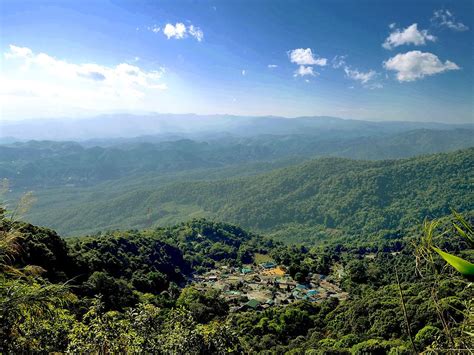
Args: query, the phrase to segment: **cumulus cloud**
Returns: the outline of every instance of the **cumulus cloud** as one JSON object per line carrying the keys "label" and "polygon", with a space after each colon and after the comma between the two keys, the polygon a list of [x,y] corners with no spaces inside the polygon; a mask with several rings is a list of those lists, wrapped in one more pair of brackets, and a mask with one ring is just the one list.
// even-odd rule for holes
{"label": "cumulus cloud", "polygon": [[183,39],[186,33],[186,26],[182,23],[177,23],[174,25],[169,23],[167,24],[166,24],[163,30],[163,32],[167,37],[169,39],[173,38],[178,39]]}
{"label": "cumulus cloud", "polygon": [[7,113],[25,115],[37,111],[46,112],[53,115],[57,115],[61,112],[109,111],[109,110],[142,108],[144,103],[151,102],[150,97],[155,103],[160,97],[157,93],[168,88],[162,80],[165,70],[161,68],[150,71],[124,62],[113,66],[100,65],[95,63],[75,63],[57,58],[45,53],[37,53],[26,47],[11,45],[3,55],[5,59],[0,70],[0,80],[4,86],[0,91],[0,103]]}
{"label": "cumulus cloud", "polygon": [[[178,22],[175,24],[167,23],[163,29],[163,34],[169,39],[183,39],[190,36],[194,38],[199,42],[203,41],[204,35],[203,31],[199,27],[192,25],[186,26],[184,23]],[[156,32],[151,29],[153,32],[158,33],[160,29],[155,26],[158,30]]]}
{"label": "cumulus cloud", "polygon": [[323,66],[327,66],[327,59],[315,56],[310,48],[299,48],[287,52],[291,62],[298,65],[298,69],[295,71],[294,76],[314,76],[318,74],[313,69],[312,65]]}
{"label": "cumulus cloud", "polygon": [[157,83],[164,73],[164,67],[157,71],[145,71],[138,67],[124,62],[113,67],[103,66],[92,63],[77,64],[58,59],[45,53],[34,53],[30,48],[10,45],[8,50],[4,55],[6,59],[14,59],[19,60],[24,70],[32,68],[36,72],[46,74],[63,79],[68,79],[73,80],[80,79],[104,82],[110,85],[118,85],[131,87],[134,86],[148,88],[164,88],[162,84]]}
{"label": "cumulus cloud", "polygon": [[415,51],[411,51],[403,54],[398,54],[384,62],[384,68],[396,72],[396,77],[399,82],[408,82],[423,78],[423,77],[437,74],[452,70],[459,70],[460,68],[458,65],[448,60],[443,63],[436,55],[428,52]]}
{"label": "cumulus cloud", "polygon": [[314,72],[313,67],[309,66],[300,65],[296,71],[295,70],[294,76],[301,76],[301,77],[309,75],[310,76],[315,76],[316,73]]}
{"label": "cumulus cloud", "polygon": [[291,62],[300,65],[311,65],[326,66],[327,62],[327,58],[316,58],[312,52],[311,48],[298,48],[288,52]]}
{"label": "cumulus cloud", "polygon": [[273,69],[278,67],[278,65],[274,64],[270,64],[267,66],[269,69]]}
{"label": "cumulus cloud", "polygon": [[326,66],[327,64],[327,59],[325,58],[320,58],[316,59],[316,60],[314,64],[320,66]]}
{"label": "cumulus cloud", "polygon": [[392,49],[399,46],[411,44],[416,45],[425,45],[427,41],[436,41],[436,37],[430,34],[429,34],[427,30],[419,30],[418,25],[415,23],[404,29],[396,29],[387,37],[385,41],[382,45],[385,49]]}
{"label": "cumulus cloud", "polygon": [[433,16],[431,19],[432,23],[440,27],[446,27],[455,31],[466,31],[470,28],[461,22],[457,21],[454,15],[451,11],[441,9],[434,11]]}
{"label": "cumulus cloud", "polygon": [[9,45],[9,51],[7,51],[4,55],[6,59],[19,58],[27,58],[32,57],[33,53],[32,53],[31,49],[30,49],[26,47],[21,47],[13,45]]}

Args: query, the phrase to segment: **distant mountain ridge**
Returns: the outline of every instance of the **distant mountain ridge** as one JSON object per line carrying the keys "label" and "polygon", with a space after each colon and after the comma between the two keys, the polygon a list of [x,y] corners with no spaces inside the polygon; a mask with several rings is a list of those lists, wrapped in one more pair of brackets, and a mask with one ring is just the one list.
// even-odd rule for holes
{"label": "distant mountain ridge", "polygon": [[0,145],[0,178],[8,178],[14,188],[35,188],[61,186],[90,186],[100,183],[128,177],[139,177],[149,174],[156,176],[207,169],[219,169],[255,163],[273,163],[294,158],[295,162],[311,158],[329,156],[372,160],[406,158],[417,155],[451,151],[474,146],[474,129],[458,129],[443,130],[421,129],[382,135],[353,137],[349,135],[337,138],[326,133],[310,135],[299,134],[283,135],[262,135],[250,137],[235,137],[217,138],[207,141],[195,141],[187,139],[158,142],[154,140],[124,139],[99,146],[84,145],[76,142],[38,141]]}
{"label": "distant mountain ridge", "polygon": [[212,115],[178,114],[154,114],[142,115],[116,114],[114,115],[104,115],[90,118],[74,119],[69,118],[59,119],[41,119],[18,121],[3,121],[0,125],[0,138],[9,144],[14,140],[77,140],[125,138],[154,135],[164,139],[172,137],[189,138],[194,139],[213,136],[226,133],[236,136],[251,136],[263,134],[309,134],[327,132],[349,135],[353,137],[389,133],[393,133],[422,128],[431,129],[473,128],[474,125],[425,122],[379,122],[345,119],[323,116],[288,118],[271,116],[254,117],[250,116]]}

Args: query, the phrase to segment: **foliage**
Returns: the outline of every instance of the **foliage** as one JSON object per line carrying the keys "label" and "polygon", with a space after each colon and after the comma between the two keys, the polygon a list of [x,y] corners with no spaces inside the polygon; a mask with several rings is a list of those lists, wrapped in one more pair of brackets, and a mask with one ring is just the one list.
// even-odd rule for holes
{"label": "foliage", "polygon": [[[188,353],[192,354],[253,353],[263,352],[297,354],[304,353],[405,354],[412,353],[407,327],[414,335],[417,350],[443,352],[448,348],[467,349],[471,346],[472,288],[468,282],[433,252],[430,245],[438,245],[451,254],[470,261],[469,244],[463,238],[455,238],[459,232],[451,223],[456,223],[465,231],[471,224],[471,217],[465,215],[462,224],[456,216],[425,224],[422,236],[378,240],[368,243],[362,238],[343,244],[336,242],[317,246],[285,245],[248,232],[237,226],[200,219],[170,227],[139,231],[114,231],[64,241],[54,231],[7,219],[3,214],[1,224],[3,232],[0,253],[4,266],[0,280],[1,349],[6,352],[136,353]],[[319,302],[299,301],[286,305],[273,306],[262,311],[229,312],[229,306],[217,290],[201,291],[187,284],[187,279],[193,274],[225,265],[240,266],[246,261],[269,260],[285,265],[289,273],[304,284],[312,273],[321,273],[351,294],[346,302],[331,296]],[[19,235],[7,238],[12,230]],[[40,272],[34,272],[33,261]],[[404,306],[402,313],[400,295]]]}
{"label": "foliage", "polygon": [[85,234],[109,229],[146,228],[174,224],[197,217],[203,217],[230,222],[261,232],[271,233],[288,243],[305,241],[309,244],[348,235],[369,240],[396,233],[404,229],[419,225],[425,217],[436,218],[449,214],[451,207],[461,212],[469,211],[471,204],[469,198],[470,186],[473,174],[472,162],[473,148],[451,153],[391,161],[359,161],[337,158],[322,158],[286,168],[264,173],[268,168],[237,166],[230,170],[190,172],[179,175],[154,176],[154,174],[136,175],[85,187],[60,187],[37,192],[38,202],[28,215],[30,221],[50,226],[67,235]]}
{"label": "foliage", "polygon": [[[460,273],[465,276],[469,276],[474,277],[474,264],[455,255],[445,252],[434,246],[431,246],[432,249],[440,255],[443,259]],[[452,224],[457,234],[465,240],[469,244],[470,248],[474,249],[474,231],[472,226],[457,212],[453,211],[453,213],[455,220]]]}
{"label": "foliage", "polygon": [[237,166],[242,169],[247,164],[254,162],[270,162],[281,159],[300,160],[310,157],[325,156],[336,156],[357,159],[392,159],[466,148],[472,146],[472,130],[467,128],[461,129],[430,130],[423,129],[408,131],[400,133],[396,130],[387,136],[386,132],[369,132],[335,131],[314,135],[305,130],[300,134],[266,135],[244,138],[231,137],[208,139],[204,141],[195,141],[187,139],[178,139],[167,141],[161,141],[157,138],[148,143],[144,137],[122,141],[90,142],[81,144],[74,142],[32,141],[0,145],[0,176],[12,180],[13,188],[33,188],[70,185],[81,186],[88,186],[107,181],[133,176],[178,174],[182,172],[195,172],[199,169],[209,170],[226,166]]}

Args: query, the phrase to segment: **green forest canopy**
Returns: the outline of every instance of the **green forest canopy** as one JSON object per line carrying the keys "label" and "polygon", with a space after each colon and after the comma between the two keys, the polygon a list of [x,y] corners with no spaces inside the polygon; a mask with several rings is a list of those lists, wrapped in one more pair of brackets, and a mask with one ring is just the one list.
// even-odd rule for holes
{"label": "green forest canopy", "polygon": [[[0,273],[1,349],[7,351],[135,352],[140,351],[167,353],[171,352],[201,354],[229,352],[248,352],[271,351],[282,353],[389,353],[410,354],[415,349],[441,351],[447,348],[465,349],[473,345],[467,318],[471,292],[464,279],[452,269],[444,268],[442,258],[435,258],[435,264],[415,263],[414,255],[419,237],[404,237],[368,245],[363,241],[312,248],[285,246],[232,225],[197,220],[168,228],[141,231],[115,232],[64,240],[53,231],[8,219],[2,211],[1,225]],[[349,300],[340,302],[334,297],[319,303],[300,301],[287,306],[273,307],[261,312],[251,311],[232,313],[217,291],[199,292],[186,285],[185,279],[192,273],[212,269],[221,263],[238,266],[252,261],[256,252],[269,254],[277,262],[288,266],[292,273],[329,273],[350,295]],[[436,225],[435,242],[446,250],[472,260],[472,253],[450,226],[449,216]],[[335,264],[344,267],[344,274],[331,274]],[[400,291],[405,307],[402,313]],[[411,341],[406,327],[408,318]]]}
{"label": "green forest canopy", "polygon": [[474,177],[474,148],[459,151],[399,160],[369,161],[360,161],[337,158],[322,158],[255,176],[196,182],[179,182],[160,187],[148,186],[145,180],[138,186],[120,188],[115,185],[116,192],[108,194],[106,188],[82,197],[71,193],[60,194],[52,191],[38,194],[38,202],[29,215],[29,220],[51,226],[66,234],[77,234],[115,228],[141,228],[156,225],[168,225],[200,216],[235,223],[262,232],[271,233],[280,240],[289,242],[306,240],[312,242],[334,236],[349,235],[361,235],[368,238],[389,236],[398,233],[399,229],[419,225],[425,217],[434,218],[449,214],[451,207],[462,212],[473,208],[470,194]]}

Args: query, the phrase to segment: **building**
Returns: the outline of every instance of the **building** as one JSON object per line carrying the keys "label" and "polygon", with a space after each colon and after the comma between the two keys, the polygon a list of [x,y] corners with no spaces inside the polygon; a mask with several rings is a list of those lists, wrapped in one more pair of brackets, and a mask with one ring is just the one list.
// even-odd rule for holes
{"label": "building", "polygon": [[252,272],[252,269],[250,268],[245,268],[245,267],[241,269],[241,273],[243,274],[247,274]]}
{"label": "building", "polygon": [[257,310],[260,309],[260,302],[254,299],[252,299],[247,302],[247,303],[244,304],[244,308],[247,309]]}
{"label": "building", "polygon": [[261,263],[260,266],[265,269],[271,269],[276,267],[277,265],[273,262],[263,262],[265,263]]}

